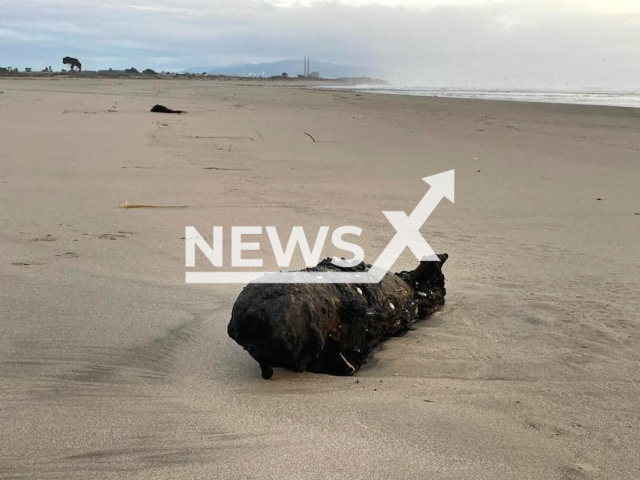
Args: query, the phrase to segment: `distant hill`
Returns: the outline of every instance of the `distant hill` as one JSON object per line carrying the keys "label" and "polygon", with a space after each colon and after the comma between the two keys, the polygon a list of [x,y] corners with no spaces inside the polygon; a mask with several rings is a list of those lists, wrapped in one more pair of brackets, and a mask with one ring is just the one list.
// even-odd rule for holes
{"label": "distant hill", "polygon": [[[234,76],[260,76],[267,77],[281,75],[284,71],[290,76],[294,77],[303,73],[303,60],[285,60],[276,62],[249,64],[242,64],[219,67],[209,66],[190,67],[184,71],[188,73],[201,73],[206,72],[212,74]],[[321,77],[326,78],[359,77],[369,77],[374,75],[373,69],[367,67],[348,65],[341,65],[311,60],[311,70],[319,73]]]}

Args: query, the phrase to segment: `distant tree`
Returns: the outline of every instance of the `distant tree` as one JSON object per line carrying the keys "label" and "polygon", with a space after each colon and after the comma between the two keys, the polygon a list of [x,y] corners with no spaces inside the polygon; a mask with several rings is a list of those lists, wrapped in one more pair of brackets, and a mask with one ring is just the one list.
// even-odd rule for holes
{"label": "distant tree", "polygon": [[74,71],[77,67],[78,71],[82,71],[82,65],[78,59],[71,57],[67,57],[69,56],[63,58],[63,64],[65,65],[69,65],[71,70],[72,71]]}
{"label": "distant tree", "polygon": [[146,68],[142,73],[145,75],[157,75],[157,72],[152,69]]}
{"label": "distant tree", "polygon": [[284,78],[288,78],[289,76],[287,72],[284,72],[280,75]]}
{"label": "distant tree", "polygon": [[141,73],[134,67],[130,67],[132,68],[125,69],[125,73],[132,74],[137,74]]}

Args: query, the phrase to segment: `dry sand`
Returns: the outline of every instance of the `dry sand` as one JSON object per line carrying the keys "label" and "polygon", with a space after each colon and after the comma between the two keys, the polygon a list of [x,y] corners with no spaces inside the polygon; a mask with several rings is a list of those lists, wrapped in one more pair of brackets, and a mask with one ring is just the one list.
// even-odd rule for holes
{"label": "dry sand", "polygon": [[[88,478],[389,479],[636,479],[640,470],[640,215],[640,110],[372,95],[207,81],[0,79],[0,342],[0,478],[84,479]],[[354,379],[277,371],[273,381],[261,381],[257,364],[225,335],[231,307],[241,286],[185,285],[184,230],[188,224],[208,233],[214,225],[278,225],[282,228],[357,225],[365,230],[361,241],[371,262],[395,233],[382,214],[383,209],[411,211],[428,187],[419,178],[456,168],[456,205],[444,201],[421,230],[436,251],[447,251],[448,304],[443,311],[404,337],[391,340]],[[147,113],[155,102],[190,112],[182,117]],[[118,204],[125,202],[187,208],[121,210]],[[395,268],[411,268],[415,261],[407,250]],[[262,236],[264,257],[273,257],[266,237]]]}

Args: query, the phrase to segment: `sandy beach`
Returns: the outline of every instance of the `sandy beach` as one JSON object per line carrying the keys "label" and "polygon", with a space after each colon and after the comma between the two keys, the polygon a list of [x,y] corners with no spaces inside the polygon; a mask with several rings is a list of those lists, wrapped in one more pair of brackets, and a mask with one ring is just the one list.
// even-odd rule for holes
{"label": "sandy beach", "polygon": [[[414,97],[309,89],[278,83],[116,79],[4,79],[0,83],[0,479],[190,479],[195,478],[246,479],[635,479],[640,469],[640,109]],[[391,339],[354,378],[277,371],[272,381],[261,380],[258,365],[225,333],[231,309],[242,285],[185,285],[185,226],[210,234],[213,226],[274,225],[280,228],[356,225],[364,229],[360,242],[371,262],[396,232],[381,211],[411,211],[429,188],[420,178],[452,169],[456,170],[456,203],[442,202],[421,230],[436,252],[447,252],[447,304],[443,310],[403,337]],[[261,239],[265,268],[276,268],[266,234]],[[157,103],[189,112],[180,116],[148,112]],[[416,261],[407,249],[394,270],[414,268]],[[122,202],[165,208],[120,209]],[[336,254],[328,241],[323,256]]]}

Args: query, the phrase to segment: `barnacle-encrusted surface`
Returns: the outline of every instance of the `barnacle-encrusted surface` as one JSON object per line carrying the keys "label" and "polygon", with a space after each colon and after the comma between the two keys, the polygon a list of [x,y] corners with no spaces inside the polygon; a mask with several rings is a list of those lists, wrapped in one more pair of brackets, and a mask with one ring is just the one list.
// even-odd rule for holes
{"label": "barnacle-encrusted surface", "polygon": [[[253,283],[244,288],[234,305],[228,329],[229,336],[244,348],[261,366],[263,378],[271,378],[274,366],[298,371],[308,371],[338,375],[351,375],[365,362],[375,346],[387,338],[407,331],[417,321],[425,318],[444,305],[446,290],[442,266],[448,258],[448,254],[440,254],[440,261],[424,261],[412,272],[387,273],[379,284],[283,284]],[[317,272],[340,271],[345,269],[334,265],[329,258],[307,271]],[[349,270],[362,271],[368,270],[370,266],[363,263]]]}

